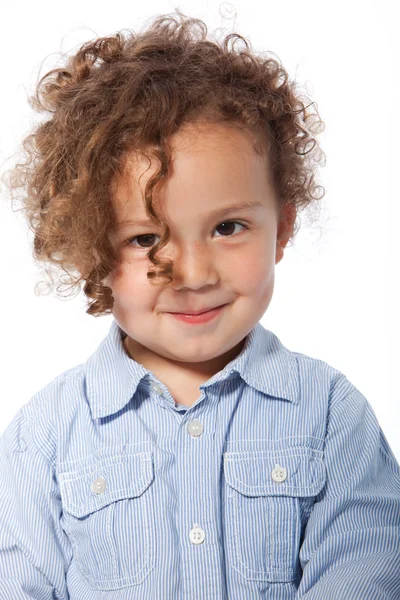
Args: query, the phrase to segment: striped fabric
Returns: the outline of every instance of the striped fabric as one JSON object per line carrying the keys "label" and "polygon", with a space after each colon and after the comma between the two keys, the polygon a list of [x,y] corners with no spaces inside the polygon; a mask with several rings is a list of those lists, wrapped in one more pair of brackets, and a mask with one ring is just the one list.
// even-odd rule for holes
{"label": "striped fabric", "polygon": [[0,600],[129,600],[400,600],[400,467],[367,400],[343,374],[323,361],[287,349],[274,334],[259,323],[250,331],[240,354],[199,388],[199,398],[192,407],[177,407],[166,386],[153,373],[129,357],[123,345],[124,333],[113,319],[108,335],[86,362],[62,373],[36,394],[17,413],[0,438]]}

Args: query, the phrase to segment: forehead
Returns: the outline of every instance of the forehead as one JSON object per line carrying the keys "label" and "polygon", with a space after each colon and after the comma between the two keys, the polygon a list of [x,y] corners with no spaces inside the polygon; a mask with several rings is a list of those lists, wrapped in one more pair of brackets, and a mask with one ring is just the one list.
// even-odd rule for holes
{"label": "forehead", "polygon": [[[253,129],[239,128],[235,125],[228,124],[194,123],[186,126],[172,136],[169,141],[171,148],[171,160],[167,174],[153,190],[153,204],[157,207],[157,200],[175,199],[180,203],[198,204],[205,207],[208,203],[214,207],[217,202],[222,203],[226,200],[238,201],[241,195],[260,195],[260,185],[272,188],[269,171],[268,156],[260,135]],[[113,201],[117,214],[117,221],[126,220],[134,213],[141,216],[145,215],[144,193],[146,184],[159,168],[160,162],[156,157],[130,153],[126,156],[124,174],[116,183]],[[159,206],[164,206],[164,201]]]}

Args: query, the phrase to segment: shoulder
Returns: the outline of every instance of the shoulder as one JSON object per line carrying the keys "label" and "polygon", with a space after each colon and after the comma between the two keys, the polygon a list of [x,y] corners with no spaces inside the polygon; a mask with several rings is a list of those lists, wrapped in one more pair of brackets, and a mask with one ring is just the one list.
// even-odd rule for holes
{"label": "shoulder", "polygon": [[292,351],[288,351],[296,362],[298,369],[299,380],[304,384],[317,380],[329,383],[330,392],[331,392],[341,386],[343,393],[350,393],[355,387],[347,378],[345,374],[337,368],[326,361],[303,353]]}
{"label": "shoulder", "polygon": [[[346,375],[333,365],[322,359],[291,349],[284,345],[278,336],[268,330],[269,347],[273,351],[265,355],[265,370],[269,370],[272,363],[276,379],[286,383],[287,387],[293,390],[293,394],[298,401],[318,403],[319,401],[328,406],[337,397],[345,397],[356,389],[353,383],[349,381]],[[272,355],[273,359],[269,360]]]}
{"label": "shoulder", "polygon": [[26,417],[32,422],[39,420],[46,415],[49,416],[59,416],[68,412],[76,396],[76,392],[82,388],[85,378],[85,364],[83,363],[61,373],[55,377],[42,388],[36,392],[33,396],[23,407]]}
{"label": "shoulder", "polygon": [[85,364],[83,363],[59,374],[34,394],[31,399],[19,409],[29,424],[33,441],[46,457],[48,461],[52,463],[56,460],[57,446],[60,441],[68,437],[63,435],[68,430],[76,415],[82,408],[82,403],[86,403],[85,388]]}
{"label": "shoulder", "polygon": [[324,360],[313,357],[297,352],[292,353],[296,359],[298,367],[298,373],[300,385],[300,390],[303,391],[303,397],[307,396],[312,397],[314,403],[319,400],[323,401],[328,414],[335,404],[346,398],[355,392],[360,393],[352,382],[347,377],[343,372]]}

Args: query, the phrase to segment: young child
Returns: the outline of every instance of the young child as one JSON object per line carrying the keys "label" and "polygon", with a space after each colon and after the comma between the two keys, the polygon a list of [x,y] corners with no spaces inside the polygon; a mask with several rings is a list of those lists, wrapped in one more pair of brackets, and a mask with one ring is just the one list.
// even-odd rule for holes
{"label": "young child", "polygon": [[343,374],[323,361],[286,349],[276,335],[259,324],[272,299],[275,267],[295,233],[295,221],[301,210],[319,206],[314,177],[319,149],[311,124],[323,125],[307,108],[277,60],[254,54],[244,38],[246,48],[208,40],[204,23],[180,17],[159,17],[147,31],[98,39],[83,46],[66,64],[42,77],[33,107],[52,112],[24,142],[29,159],[14,169],[10,190],[25,186],[24,208],[34,232],[35,258],[77,272],[89,300],[88,315],[114,315],[109,334],[87,361],[59,375],[20,409],[0,438],[0,599],[143,600],[290,600],[394,600],[400,598],[400,467],[366,398]]}

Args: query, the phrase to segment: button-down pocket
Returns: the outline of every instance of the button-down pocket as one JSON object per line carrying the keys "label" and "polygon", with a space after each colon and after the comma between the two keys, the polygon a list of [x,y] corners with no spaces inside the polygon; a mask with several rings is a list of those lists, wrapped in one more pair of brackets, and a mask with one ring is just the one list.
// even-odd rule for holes
{"label": "button-down pocket", "polygon": [[151,484],[154,478],[153,458],[152,451],[132,454],[116,455],[94,459],[88,459],[79,469],[66,471],[58,474],[63,510],[62,523],[72,543],[75,559],[84,578],[93,589],[104,590],[116,590],[128,585],[139,584],[149,575],[155,564],[155,531],[153,519],[153,490]]}
{"label": "button-down pocket", "polygon": [[278,582],[288,582],[301,577],[299,558],[300,540],[317,494],[322,490],[326,480],[325,467],[322,457],[322,452],[303,446],[293,446],[284,450],[228,452],[224,453],[224,475],[225,479],[224,520],[223,525],[227,548],[227,557],[231,565],[235,569],[247,580]]}

